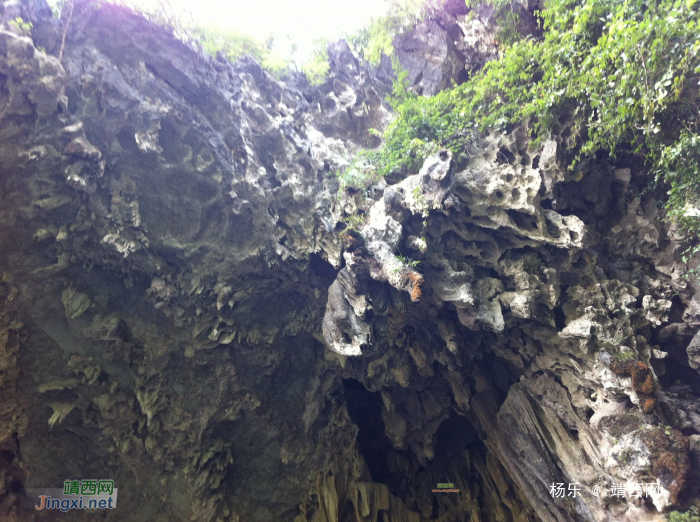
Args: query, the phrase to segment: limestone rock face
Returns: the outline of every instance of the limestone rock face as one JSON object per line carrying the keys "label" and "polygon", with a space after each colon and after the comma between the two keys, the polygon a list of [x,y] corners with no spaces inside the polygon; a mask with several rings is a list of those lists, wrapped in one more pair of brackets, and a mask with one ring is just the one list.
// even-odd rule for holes
{"label": "limestone rock face", "polygon": [[[358,150],[382,144],[370,129],[382,129],[392,117],[385,98],[392,85],[387,69],[369,70],[342,41],[330,46],[331,72],[325,83],[312,88],[300,74],[277,80],[249,58],[231,64],[188,48],[166,31],[121,8],[78,1],[60,62],[62,29],[42,0],[4,2],[0,9],[0,514],[1,520],[52,520],[51,514],[22,507],[31,488],[60,488],[65,480],[111,478],[119,490],[119,507],[99,514],[112,521],[484,521],[663,520],[663,513],[697,496],[700,429],[699,296],[679,260],[683,240],[660,219],[654,200],[637,196],[645,181],[638,165],[593,164],[578,173],[565,169],[559,135],[536,148],[528,140],[527,121],[504,135],[480,136],[465,167],[457,169],[448,150],[427,158],[419,172],[339,195],[335,175]],[[421,70],[425,95],[457,81],[460,71],[489,60],[492,39],[448,28],[467,19],[456,1],[441,20],[427,23],[431,38],[415,37],[414,71]],[[20,16],[33,24],[31,38],[6,22]],[[643,485],[645,495],[620,494],[620,485]],[[93,520],[93,513],[71,512],[71,521]],[[433,493],[444,482],[459,493]],[[365,221],[347,219],[360,208]]]}
{"label": "limestone rock face", "polygon": [[408,81],[419,94],[433,95],[445,88],[450,86],[464,67],[460,54],[451,35],[434,20],[427,20],[422,22],[413,30],[407,34],[397,37],[394,45],[400,62],[405,65],[409,73]]}
{"label": "limestone rock face", "polygon": [[[488,5],[480,5],[470,10],[463,1],[447,0],[440,9],[429,9],[427,18],[394,39],[393,46],[403,69],[407,71],[409,84],[416,93],[431,96],[444,89],[464,82],[487,63],[498,56],[499,46],[496,36],[499,29],[494,18],[495,9]],[[533,3],[513,2],[510,7],[516,12],[520,21],[519,30],[526,34],[535,34],[537,30],[537,21],[533,14],[537,6]]]}

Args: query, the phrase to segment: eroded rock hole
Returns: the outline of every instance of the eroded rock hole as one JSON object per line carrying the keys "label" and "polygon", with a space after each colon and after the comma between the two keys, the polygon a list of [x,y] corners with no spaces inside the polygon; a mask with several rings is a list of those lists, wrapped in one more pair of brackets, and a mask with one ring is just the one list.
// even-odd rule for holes
{"label": "eroded rock hole", "polygon": [[464,417],[453,413],[449,418],[442,422],[435,435],[435,459],[442,458],[452,458],[460,456],[469,444],[476,442],[478,440],[476,430],[472,424]]}
{"label": "eroded rock hole", "polygon": [[11,450],[0,450],[0,462],[4,465],[8,465],[12,463],[15,457],[15,453]]}
{"label": "eroded rock hole", "polygon": [[562,131],[561,136],[563,142],[567,142],[570,138],[572,134],[571,131],[570,127],[567,127]]}
{"label": "eroded rock hole", "polygon": [[497,154],[496,161],[499,165],[508,164],[512,165],[515,161],[515,157],[513,153],[509,151],[506,147],[501,147]]}
{"label": "eroded rock hole", "polygon": [[483,258],[490,259],[494,257],[497,251],[496,246],[492,243],[484,241],[475,241],[474,244],[476,247],[480,249],[480,254]]}
{"label": "eroded rock hole", "polygon": [[17,479],[13,479],[6,484],[5,489],[6,493],[15,495],[20,493],[23,488],[22,482]]}
{"label": "eroded rock hole", "polygon": [[537,223],[535,220],[535,217],[525,213],[509,209],[506,211],[510,218],[516,226],[518,228],[524,230],[535,230],[538,228]]}
{"label": "eroded rock hole", "polygon": [[566,316],[563,310],[562,306],[556,306],[553,310],[555,321],[556,328],[559,330],[563,330],[566,325]]}
{"label": "eroded rock hole", "polygon": [[479,506],[480,520],[491,520],[489,504],[493,504],[495,500],[487,489],[475,485],[488,483],[494,480],[492,476],[484,476],[484,472],[490,475],[492,470],[485,464],[489,461],[487,448],[477,435],[475,427],[464,417],[452,412],[450,416],[441,423],[433,439],[435,456],[424,468],[419,468],[411,478],[412,490],[411,498],[407,505],[415,504],[425,514],[429,514],[431,519],[439,519],[451,509],[456,508],[461,495],[449,495],[430,493],[431,489],[436,487],[438,482],[453,483],[455,488],[471,484],[470,494],[479,498]]}
{"label": "eroded rock hole", "polygon": [[559,238],[561,236],[561,232],[557,225],[553,222],[548,219],[546,219],[546,227],[547,231],[551,237],[555,238]]}
{"label": "eroded rock hole", "polygon": [[459,72],[457,79],[457,84],[460,85],[465,82],[469,80],[470,76],[469,70],[463,69]]}
{"label": "eroded rock hole", "polygon": [[163,157],[170,163],[178,163],[184,159],[188,154],[187,148],[181,141],[178,130],[174,127],[172,123],[166,119],[161,122],[161,128],[158,134],[158,143],[162,150]]}
{"label": "eroded rock hole", "polygon": [[329,111],[333,112],[336,108],[336,102],[331,98],[324,98],[324,99],[322,103],[324,108]]}
{"label": "eroded rock hole", "polygon": [[434,496],[432,502],[432,507],[431,518],[436,520],[439,516],[440,512],[438,498],[437,496]]}
{"label": "eroded rock hole", "polygon": [[[669,389],[673,387],[680,396],[684,396],[684,388],[688,388],[696,394],[700,393],[700,376],[694,369],[690,367],[687,361],[687,355],[684,359],[679,350],[666,348],[671,356],[663,360],[663,368],[664,372],[657,371],[658,378],[663,387]],[[658,361],[652,358],[652,366],[658,365]]]}
{"label": "eroded rock hole", "polygon": [[423,72],[421,70],[416,77],[413,83],[414,86],[419,85],[422,80],[423,76]]}
{"label": "eroded rock hole", "polygon": [[117,138],[120,145],[124,151],[130,153],[134,154],[138,154],[139,152],[138,146],[136,142],[135,137],[133,130],[128,129],[124,129],[119,132]]}
{"label": "eroded rock hole", "polygon": [[504,132],[506,135],[510,135],[518,126],[518,125],[514,123],[510,123],[505,126]]}
{"label": "eroded rock hole", "polygon": [[335,269],[332,264],[318,254],[310,254],[309,259],[309,264],[311,271],[323,280],[325,285],[324,288],[328,288],[330,286],[337,276],[338,270]]}

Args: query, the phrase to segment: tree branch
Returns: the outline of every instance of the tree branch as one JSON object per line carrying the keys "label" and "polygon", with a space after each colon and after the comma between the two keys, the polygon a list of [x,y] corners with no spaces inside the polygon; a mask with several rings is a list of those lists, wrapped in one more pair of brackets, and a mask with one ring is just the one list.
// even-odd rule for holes
{"label": "tree branch", "polygon": [[72,18],[74,7],[74,0],[68,0],[69,5],[70,5],[68,17],[62,36],[61,45],[58,58],[60,63],[62,60],[63,53],[64,51],[66,38]]}

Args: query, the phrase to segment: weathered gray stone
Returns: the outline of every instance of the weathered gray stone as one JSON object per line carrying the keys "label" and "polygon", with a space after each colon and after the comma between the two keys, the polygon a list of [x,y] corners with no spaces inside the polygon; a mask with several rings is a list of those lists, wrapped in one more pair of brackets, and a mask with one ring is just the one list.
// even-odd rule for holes
{"label": "weathered gray stone", "polygon": [[[77,1],[61,64],[57,58],[63,29],[40,0],[3,3],[2,22],[19,15],[33,23],[33,39],[0,29],[0,252],[0,519],[28,520],[36,514],[18,507],[20,488],[59,487],[66,478],[113,477],[120,492],[119,509],[104,513],[107,520],[159,521],[272,520],[321,522],[399,520],[661,520],[697,483],[692,466],[699,434],[697,321],[700,301],[678,258],[683,239],[661,219],[652,200],[635,196],[641,172],[603,162],[572,173],[561,162],[564,139],[556,135],[536,149],[529,140],[527,122],[504,134],[478,137],[457,173],[450,152],[440,151],[402,180],[383,180],[366,191],[340,193],[333,176],[359,148],[381,145],[369,129],[382,129],[392,117],[384,98],[392,82],[386,68],[373,71],[357,61],[343,42],[332,45],[330,78],[317,88],[295,73],[278,82],[249,57],[234,64],[204,56],[126,9]],[[464,7],[455,6],[414,32],[413,72],[426,92],[442,88],[496,55],[489,12],[481,8],[468,27]],[[609,494],[611,483],[658,482],[649,504]],[[551,483],[577,483],[582,496],[569,499],[551,495]],[[461,493],[436,497],[431,491],[441,481],[453,482]],[[76,511],[73,520],[86,520],[93,515]]]}

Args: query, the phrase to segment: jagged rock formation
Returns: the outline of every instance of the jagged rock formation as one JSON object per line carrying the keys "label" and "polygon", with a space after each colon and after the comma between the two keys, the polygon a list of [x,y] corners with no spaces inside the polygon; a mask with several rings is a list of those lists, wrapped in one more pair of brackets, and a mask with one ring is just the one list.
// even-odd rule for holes
{"label": "jagged rock formation", "polygon": [[[505,135],[479,137],[466,167],[458,171],[446,150],[428,159],[421,170],[390,186],[383,182],[367,192],[338,192],[334,175],[359,148],[380,145],[369,129],[382,128],[391,116],[383,97],[391,87],[390,72],[366,70],[342,43],[331,46],[332,76],[318,89],[293,76],[278,82],[250,59],[233,64],[194,52],[163,30],[122,9],[78,2],[60,63],[61,30],[42,1],[2,4],[0,39],[0,362],[0,511],[4,520],[51,519],[52,513],[27,511],[18,505],[26,487],[57,487],[72,478],[113,478],[119,490],[119,509],[103,513],[106,520],[358,521],[483,520],[662,520],[661,512],[697,496],[700,433],[698,299],[678,260],[679,239],[661,220],[654,200],[636,196],[643,168],[634,163],[614,168],[603,161],[577,173],[564,169],[559,135],[536,149],[528,142],[526,122]],[[464,13],[453,12],[448,31],[463,59],[433,75],[435,89],[489,57],[469,53],[469,34]],[[647,498],[614,497],[611,484],[657,483]],[[551,496],[551,483],[575,483],[581,488],[581,497]],[[18,16],[33,22],[33,40],[6,22]],[[360,210],[364,225],[346,229],[343,212]],[[454,483],[460,494],[436,494],[430,491],[442,482]],[[80,511],[71,520],[92,518]]]}

